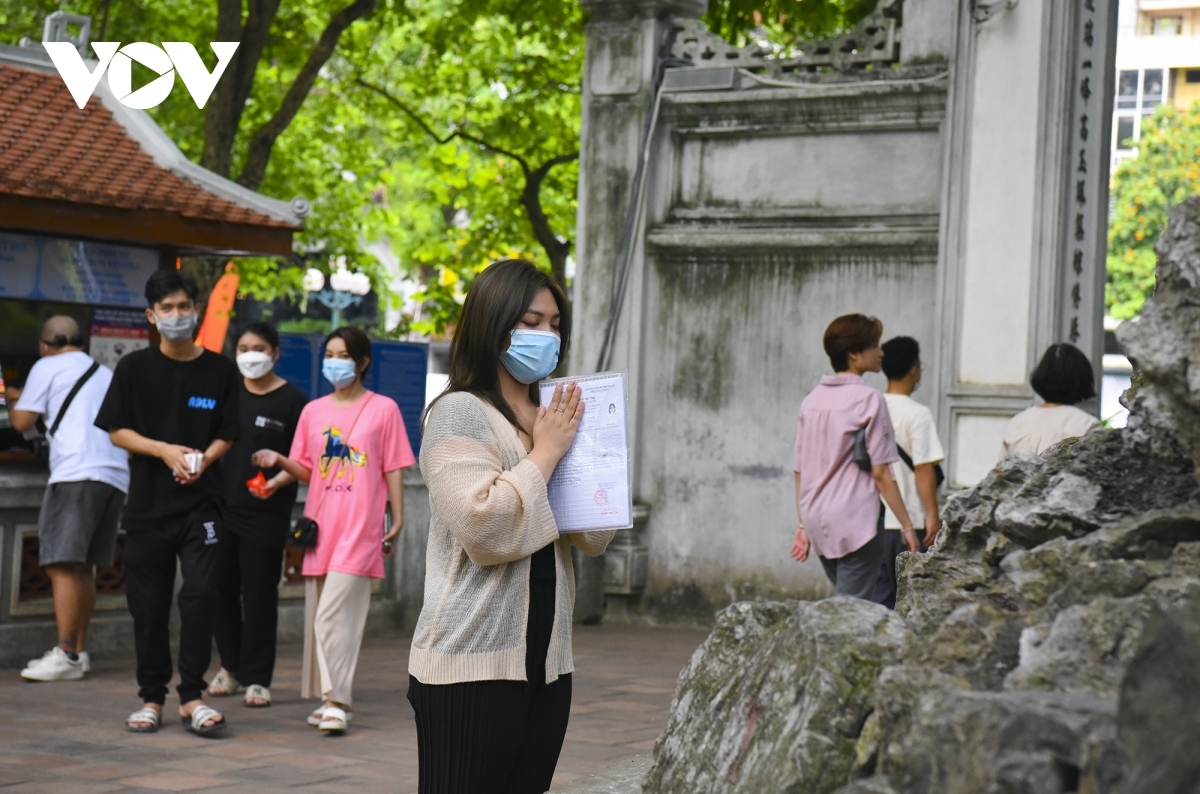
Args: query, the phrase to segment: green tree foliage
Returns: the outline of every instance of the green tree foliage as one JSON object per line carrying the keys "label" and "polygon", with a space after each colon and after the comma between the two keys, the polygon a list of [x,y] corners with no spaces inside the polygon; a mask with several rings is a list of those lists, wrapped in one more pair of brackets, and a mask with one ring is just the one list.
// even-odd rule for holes
{"label": "green tree foliage", "polygon": [[[371,276],[382,307],[396,304],[387,287],[392,278],[366,245],[381,240],[398,260],[403,274],[420,281],[422,309],[401,328],[436,334],[455,322],[467,286],[488,263],[500,257],[526,257],[562,278],[574,239],[585,19],[578,0],[60,0],[0,0],[0,39],[13,44],[22,36],[39,39],[43,17],[56,9],[86,14],[94,18],[93,40],[191,41],[213,66],[206,41],[242,40],[237,59],[202,112],[182,90],[150,113],[191,159],[275,198],[307,197],[314,207],[297,239],[301,259],[328,272],[328,258],[340,255]],[[788,42],[833,34],[851,26],[874,7],[876,0],[713,0],[707,22],[725,38],[743,43],[748,36]],[[242,293],[265,300],[281,297],[302,303],[301,270],[293,263],[264,259],[239,260]]]}
{"label": "green tree foliage", "polygon": [[823,38],[848,30],[873,10],[878,0],[721,0],[710,0],[705,22],[711,30],[737,46],[744,46],[754,40],[766,40],[785,50],[789,44],[799,41]]}
{"label": "green tree foliage", "polygon": [[1112,180],[1113,209],[1108,235],[1106,303],[1109,314],[1117,319],[1127,319],[1139,313],[1144,302],[1154,290],[1156,260],[1154,245],[1164,230],[1171,209],[1187,198],[1200,192],[1200,103],[1183,112],[1167,105],[1160,106],[1152,117],[1143,120],[1135,158],[1124,160],[1117,169]]}
{"label": "green tree foliage", "polygon": [[364,113],[393,129],[404,150],[404,162],[389,173],[379,202],[394,231],[390,238],[397,253],[423,274],[425,309],[418,330],[439,330],[456,318],[465,287],[490,261],[503,256],[523,256],[552,271],[562,280],[575,222],[583,47],[581,8],[574,2],[520,3],[471,0],[426,0],[412,17],[389,31],[379,31],[369,44],[369,57],[347,59],[340,81],[355,88]]}

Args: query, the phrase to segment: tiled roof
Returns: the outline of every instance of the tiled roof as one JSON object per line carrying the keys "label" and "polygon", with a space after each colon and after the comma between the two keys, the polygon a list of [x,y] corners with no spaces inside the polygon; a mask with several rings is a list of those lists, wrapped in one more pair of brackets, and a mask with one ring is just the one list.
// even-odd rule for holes
{"label": "tiled roof", "polygon": [[[0,193],[115,208],[169,212],[188,218],[257,226],[297,228],[299,224],[272,216],[222,196],[198,182],[181,175],[177,170],[200,172],[197,167],[173,170],[160,164],[117,118],[97,93],[79,110],[58,73],[0,63]],[[241,189],[230,183],[227,193]],[[211,183],[219,177],[205,173]]]}

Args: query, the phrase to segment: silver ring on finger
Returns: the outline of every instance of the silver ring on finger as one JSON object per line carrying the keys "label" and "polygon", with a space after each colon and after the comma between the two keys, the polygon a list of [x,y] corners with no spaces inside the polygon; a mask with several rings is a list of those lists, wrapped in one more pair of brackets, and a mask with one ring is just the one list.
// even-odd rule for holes
{"label": "silver ring on finger", "polygon": [[564,411],[565,410],[561,408],[557,408],[556,407],[555,412],[559,413],[563,413]]}

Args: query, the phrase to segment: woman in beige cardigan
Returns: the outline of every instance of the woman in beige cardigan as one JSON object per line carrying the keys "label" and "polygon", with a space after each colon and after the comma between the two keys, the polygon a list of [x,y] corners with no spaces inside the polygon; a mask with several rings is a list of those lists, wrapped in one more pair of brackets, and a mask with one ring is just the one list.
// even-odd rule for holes
{"label": "woman in beige cardigan", "polygon": [[541,794],[549,788],[566,730],[571,700],[571,626],[574,590],[570,548],[573,544],[589,555],[602,554],[613,532],[587,532],[560,536],[547,497],[547,481],[574,439],[584,409],[576,384],[556,388],[548,409],[539,407],[538,381],[552,373],[570,338],[570,309],[562,290],[550,277],[520,259],[493,263],[472,283],[449,352],[449,387],[427,410],[420,462],[431,504],[424,606],[417,624],[409,660],[409,699],[415,711],[419,750],[419,791],[423,794]]}

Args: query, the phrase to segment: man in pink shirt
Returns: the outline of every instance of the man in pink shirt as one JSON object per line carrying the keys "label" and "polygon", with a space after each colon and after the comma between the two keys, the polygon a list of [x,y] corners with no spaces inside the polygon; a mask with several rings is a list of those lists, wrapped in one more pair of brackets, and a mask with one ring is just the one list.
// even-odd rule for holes
{"label": "man in pink shirt", "polygon": [[[837,594],[873,600],[883,551],[880,537],[881,496],[901,522],[904,541],[910,552],[920,549],[914,529],[888,464],[898,460],[893,429],[883,395],[865,382],[863,372],[880,372],[883,356],[879,343],[883,328],[879,319],[853,313],[835,319],[825,331],[824,348],[837,375],[827,376],[801,403],[795,447],[795,482],[799,524],[791,552],[794,559],[805,562],[811,548],[817,555]],[[852,459],[856,433],[864,429],[871,471],[862,470]]]}

